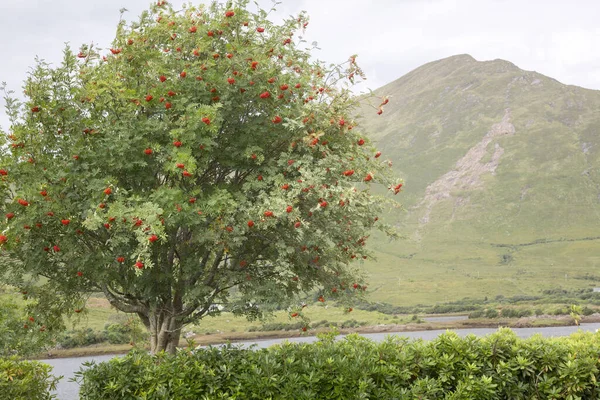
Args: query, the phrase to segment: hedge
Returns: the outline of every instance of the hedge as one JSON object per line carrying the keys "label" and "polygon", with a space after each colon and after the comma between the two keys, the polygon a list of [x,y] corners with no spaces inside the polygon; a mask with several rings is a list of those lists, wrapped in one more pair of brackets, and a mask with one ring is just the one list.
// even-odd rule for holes
{"label": "hedge", "polygon": [[9,358],[0,358],[0,400],[46,400],[56,398],[49,393],[55,389],[59,378],[54,377],[50,374],[52,367],[46,364],[34,361],[21,361],[14,357]]}
{"label": "hedge", "polygon": [[472,335],[462,339],[451,331],[432,341],[412,340],[392,335],[382,342],[375,342],[357,335],[350,335],[341,340],[334,340],[333,335],[324,336],[314,344],[298,344],[286,343],[266,349],[246,349],[229,345],[180,352],[176,355],[161,354],[154,356],[139,352],[98,364],[89,364],[89,369],[78,372],[78,379],[81,383],[81,399],[93,400],[106,399],[194,399],[454,399],[596,399],[600,397],[599,379],[600,333],[578,333],[568,337],[547,339],[538,336],[520,340],[510,329],[502,329],[494,334],[481,338]]}

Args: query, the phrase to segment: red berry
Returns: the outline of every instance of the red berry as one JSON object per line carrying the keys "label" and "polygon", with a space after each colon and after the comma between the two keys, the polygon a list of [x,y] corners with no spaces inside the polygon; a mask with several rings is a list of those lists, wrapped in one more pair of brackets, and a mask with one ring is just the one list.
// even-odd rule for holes
{"label": "red berry", "polygon": [[69,219],[63,219],[62,218],[61,223],[66,226],[69,225],[70,221]]}
{"label": "red berry", "polygon": [[125,258],[121,256],[120,256],[116,258],[116,261],[120,263],[123,263],[125,260]]}
{"label": "red berry", "polygon": [[5,169],[0,169],[0,174],[1,176],[5,176],[9,174],[8,173]]}
{"label": "red berry", "polygon": [[48,211],[46,215],[51,217],[55,215],[54,214],[51,210],[49,213]]}
{"label": "red berry", "polygon": [[104,194],[108,195],[112,194],[112,189],[109,187],[104,190]]}
{"label": "red berry", "polygon": [[25,207],[29,205],[29,204],[26,200],[22,199],[20,199],[19,198],[18,203],[21,205]]}
{"label": "red berry", "polygon": [[33,113],[36,113],[40,111],[40,108],[36,106],[34,107],[32,107],[31,110]]}
{"label": "red berry", "polygon": [[12,219],[13,218],[15,214],[11,212],[10,212],[6,214],[6,218],[8,219]]}
{"label": "red berry", "polygon": [[270,97],[272,95],[267,91],[266,91],[262,93],[258,96],[262,99],[266,99]]}
{"label": "red berry", "polygon": [[177,168],[182,169],[184,168],[184,164],[180,163],[177,163],[176,166]]}
{"label": "red berry", "polygon": [[375,155],[375,156],[373,157],[378,158],[381,156],[381,151],[378,151]]}
{"label": "red berry", "polygon": [[115,49],[111,48],[110,50],[113,55],[115,55],[121,53],[122,50],[120,49]]}
{"label": "red berry", "polygon": [[297,221],[294,225],[295,228],[299,228],[301,226],[301,222],[299,221]]}
{"label": "red berry", "polygon": [[145,98],[146,101],[149,102],[153,100],[153,96],[151,95],[147,95]]}
{"label": "red berry", "polygon": [[288,190],[289,188],[289,184],[285,184],[280,187],[284,190]]}
{"label": "red berry", "polygon": [[265,29],[261,27],[259,27],[255,30],[260,33],[264,32]]}
{"label": "red berry", "polygon": [[79,271],[78,270],[77,275],[78,277],[82,277],[83,276],[83,272]]}
{"label": "red berry", "polygon": [[137,269],[142,269],[144,267],[144,263],[140,261],[138,261],[135,263],[135,267],[139,268]]}
{"label": "red berry", "polygon": [[60,250],[59,246],[58,245],[54,245],[53,247],[53,251],[55,252],[59,252]]}
{"label": "red berry", "polygon": [[228,83],[231,85],[233,85],[235,83],[235,79],[230,77],[230,78],[227,79]]}
{"label": "red berry", "polygon": [[162,75],[159,77],[160,82],[165,82],[167,80],[166,76]]}
{"label": "red berry", "polygon": [[293,207],[291,206],[287,206],[286,208],[286,212],[289,213],[291,213],[293,211]]}
{"label": "red berry", "polygon": [[150,148],[146,148],[144,151],[145,154],[147,155],[151,155],[153,152],[154,151]]}
{"label": "red berry", "polygon": [[350,176],[354,174],[354,170],[347,170],[343,172],[343,175],[346,176]]}
{"label": "red berry", "polygon": [[284,91],[288,89],[290,87],[286,84],[284,84],[280,86],[280,90]]}
{"label": "red berry", "polygon": [[186,170],[184,170],[182,174],[183,174],[183,176],[187,177],[191,177],[192,175],[191,173]]}
{"label": "red berry", "polygon": [[256,61],[252,61],[251,64],[251,68],[252,70],[256,70],[256,66],[257,67],[259,63]]}
{"label": "red berry", "polygon": [[365,143],[364,138],[363,140],[362,138],[358,140],[357,144],[360,146],[361,146]]}
{"label": "red berry", "polygon": [[40,195],[44,197],[48,196],[47,195],[47,191],[46,190],[42,190],[41,192],[40,190]]}
{"label": "red berry", "polygon": [[225,16],[228,17],[233,17],[235,15],[234,11],[230,10],[228,10],[227,12],[226,10]]}
{"label": "red berry", "polygon": [[177,140],[173,142],[173,145],[176,147],[181,147],[182,143],[182,142]]}
{"label": "red berry", "polygon": [[327,207],[328,204],[327,201],[323,201],[321,202],[320,203],[320,207],[324,208]]}
{"label": "red berry", "polygon": [[154,234],[152,234],[149,238],[148,240],[152,243],[158,240],[158,236]]}
{"label": "red berry", "polygon": [[371,181],[373,177],[372,176],[371,174],[367,174],[365,178],[364,179],[365,182]]}
{"label": "red berry", "polygon": [[181,78],[185,78],[187,76],[187,72],[186,71],[182,71],[180,74],[180,75]]}
{"label": "red berry", "polygon": [[257,179],[258,181],[262,181],[263,180],[263,176],[262,175],[258,175]]}
{"label": "red berry", "polygon": [[189,28],[189,32],[192,33],[196,33],[197,31],[197,27],[195,26],[193,26]]}
{"label": "red berry", "polygon": [[267,217],[271,217],[273,216],[273,212],[269,210],[268,210],[264,212],[264,216]]}
{"label": "red berry", "polygon": [[272,121],[274,124],[278,124],[278,123],[282,122],[282,118],[279,116],[275,116]]}
{"label": "red berry", "polygon": [[0,234],[0,244],[4,244],[8,239],[7,236],[3,235]]}
{"label": "red berry", "polygon": [[202,119],[202,123],[203,121],[206,125],[210,125],[211,122],[209,118],[205,117],[203,118]]}

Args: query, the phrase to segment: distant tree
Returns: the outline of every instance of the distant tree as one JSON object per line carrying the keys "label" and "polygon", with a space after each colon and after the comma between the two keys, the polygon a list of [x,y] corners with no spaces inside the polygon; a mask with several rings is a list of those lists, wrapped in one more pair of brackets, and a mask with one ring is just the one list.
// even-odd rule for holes
{"label": "distant tree", "polygon": [[117,310],[138,315],[150,333],[152,351],[175,351],[182,327],[215,311],[214,304],[222,304],[234,313],[254,317],[266,311],[265,304],[286,304],[299,293],[318,290],[325,299],[356,293],[365,285],[352,262],[370,256],[364,246],[373,226],[388,231],[386,226],[376,222],[385,204],[384,197],[371,195],[373,183],[397,193],[402,185],[392,177],[389,161],[382,161],[358,127],[353,114],[357,100],[348,89],[362,73],[352,56],[344,65],[328,66],[311,60],[310,51],[295,34],[305,28],[309,20],[303,13],[278,25],[268,20],[266,11],[249,12],[247,0],[231,5],[214,3],[177,11],[161,0],[129,25],[121,21],[109,52],[85,45],[76,55],[67,47],[62,64],[55,67],[39,60],[25,83],[26,102],[20,103],[7,92],[6,99],[12,126],[4,138],[0,168],[6,218],[2,221],[0,238],[8,282],[33,295],[52,292],[74,312],[80,312],[89,293],[101,291]]}

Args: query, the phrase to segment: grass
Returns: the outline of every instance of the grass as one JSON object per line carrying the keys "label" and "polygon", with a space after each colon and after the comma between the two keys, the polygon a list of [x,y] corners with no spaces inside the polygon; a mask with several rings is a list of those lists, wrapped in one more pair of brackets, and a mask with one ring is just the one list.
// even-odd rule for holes
{"label": "grass", "polygon": [[[320,324],[327,326],[331,323],[341,324],[346,321],[354,319],[361,325],[376,325],[394,322],[398,323],[407,322],[411,317],[395,317],[375,311],[367,311],[355,309],[351,312],[346,312],[344,308],[330,306],[319,303],[306,306],[301,314],[313,323],[327,320],[327,324]],[[247,332],[251,330],[260,330],[263,324],[259,321],[249,321],[244,318],[237,317],[228,312],[224,312],[219,315],[206,317],[195,325],[188,327],[187,331],[203,335],[214,334]],[[104,326],[117,312],[110,308],[105,299],[91,298],[84,312],[78,319],[72,321],[77,328],[85,328],[89,327],[95,330],[102,330]],[[279,311],[263,322],[268,323],[293,324],[301,321],[300,317],[292,319],[287,311]]]}

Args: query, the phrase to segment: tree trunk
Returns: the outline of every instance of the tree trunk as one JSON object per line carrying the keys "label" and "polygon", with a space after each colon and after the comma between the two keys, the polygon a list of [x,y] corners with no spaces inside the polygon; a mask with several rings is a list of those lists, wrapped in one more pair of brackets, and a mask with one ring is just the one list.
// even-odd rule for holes
{"label": "tree trunk", "polygon": [[158,311],[151,313],[148,319],[149,325],[147,325],[150,335],[150,350],[151,354],[155,354],[164,351],[171,354],[175,354],[181,336],[182,324],[179,320],[173,317],[168,313],[164,311],[161,312]]}

